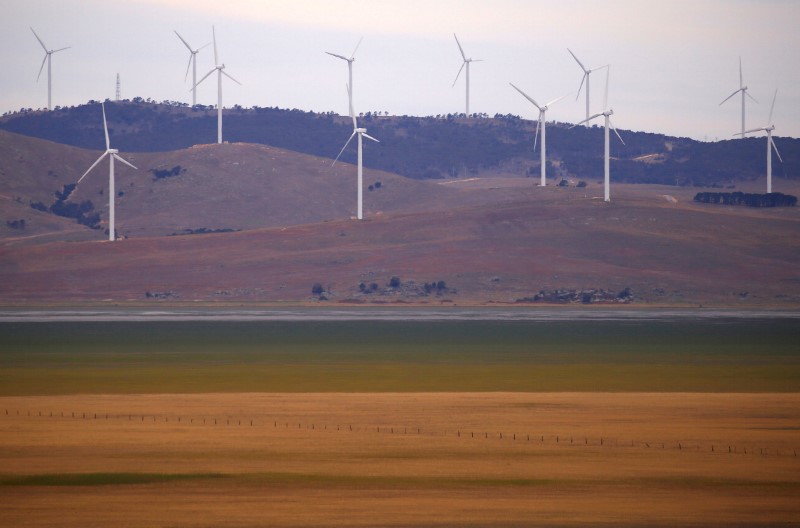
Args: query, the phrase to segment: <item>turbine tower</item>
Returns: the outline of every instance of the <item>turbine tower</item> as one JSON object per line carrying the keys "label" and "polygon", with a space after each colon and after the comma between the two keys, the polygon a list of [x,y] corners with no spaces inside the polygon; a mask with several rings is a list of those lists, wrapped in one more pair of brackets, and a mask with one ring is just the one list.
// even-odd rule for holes
{"label": "turbine tower", "polygon": [[215,67],[210,71],[199,81],[193,85],[193,89],[216,71],[218,79],[218,102],[217,106],[218,120],[218,144],[222,144],[222,76],[224,75],[240,85],[242,84],[226,72],[224,70],[226,64],[219,64],[215,34],[215,30],[212,25],[212,31],[215,63]]}
{"label": "turbine tower", "polygon": [[759,102],[748,93],[747,94],[748,87],[744,85],[743,80],[741,57],[739,57],[740,88],[735,91],[721,102],[719,107],[738,93],[741,92],[741,133],[733,135],[740,135],[743,139],[745,135],[745,106],[746,96],[751,98],[754,102],[758,103]]}
{"label": "turbine tower", "polygon": [[512,83],[508,83],[539,110],[539,118],[538,118],[534,144],[534,150],[535,152],[540,126],[541,128],[542,141],[541,148],[541,186],[546,186],[546,113],[550,105],[554,104],[567,96],[562,96],[541,106],[532,98],[526,94],[519,88]]}
{"label": "turbine tower", "polygon": [[775,153],[780,161],[783,163],[782,159],[772,137],[772,133],[775,128],[772,119],[777,93],[777,88],[773,97],[767,126],[744,131],[745,134],[761,131],[765,131],[767,135],[767,151],[766,155],[767,167],[767,193],[772,193],[772,150],[774,149]]}
{"label": "turbine tower", "polygon": [[116,102],[121,100],[121,89],[120,76],[118,72],[116,75],[116,87],[115,98]]}
{"label": "turbine tower", "polygon": [[185,76],[185,81],[188,77],[189,68],[191,67],[193,72],[192,105],[195,106],[196,104],[196,56],[200,50],[208,46],[210,42],[201,47],[194,50],[183,37],[174,30],[175,33],[189,51],[190,55]]}
{"label": "turbine tower", "polygon": [[48,50],[48,49],[41,39],[31,27],[31,30],[45,52],[45,56],[42,62],[37,78],[38,83],[46,61],[47,65],[48,89],[48,110],[52,110],[52,103],[51,90],[52,86],[51,67],[51,58],[53,54],[70,48],[71,47],[66,47],[54,50]]}
{"label": "turbine tower", "polygon": [[350,87],[348,91],[349,97],[349,103],[351,108],[352,106],[353,76],[353,63],[355,59],[355,54],[361,43],[364,37],[361,37],[349,58],[341,55],[330,52],[324,52],[332,56],[343,60],[348,63],[348,86]]}
{"label": "turbine tower", "polygon": [[466,114],[467,118],[470,114],[469,110],[470,92],[470,77],[469,75],[471,62],[481,62],[483,59],[477,59],[467,58],[461,45],[454,32],[454,36],[463,59],[463,62],[459,70],[452,86],[454,87],[459,77],[462,70],[466,67]]}
{"label": "turbine tower", "polygon": [[609,64],[588,70],[568,47],[567,49],[584,73],[576,96],[576,102],[585,81],[586,87],[586,117],[585,122],[590,120],[590,74],[595,71],[605,68],[609,68]]}
{"label": "turbine tower", "polygon": [[76,185],[80,183],[103,158],[109,156],[109,190],[108,194],[109,198],[109,241],[115,241],[115,184],[114,161],[115,158],[125,164],[136,170],[136,167],[118,155],[118,149],[111,149],[103,102],[101,104],[103,115],[103,119],[106,147],[105,151],[83,175],[77,182]]}
{"label": "turbine tower", "polygon": [[363,217],[362,205],[363,191],[362,146],[362,136],[376,142],[380,141],[368,135],[366,128],[359,128],[357,122],[353,108],[352,101],[352,91],[349,85],[347,86],[348,98],[350,102],[349,111],[353,124],[354,130],[332,164],[332,167],[336,163],[355,135],[357,135],[357,202],[357,219],[362,221]]}
{"label": "turbine tower", "polygon": [[608,83],[610,67],[607,68],[606,88],[604,97],[603,112],[594,115],[585,120],[578,123],[571,128],[601,116],[605,117],[604,144],[604,202],[610,202],[610,141],[609,128],[612,128],[621,142],[625,144],[618,132],[611,122],[610,116],[614,114],[613,108],[606,110],[607,106],[608,90]]}

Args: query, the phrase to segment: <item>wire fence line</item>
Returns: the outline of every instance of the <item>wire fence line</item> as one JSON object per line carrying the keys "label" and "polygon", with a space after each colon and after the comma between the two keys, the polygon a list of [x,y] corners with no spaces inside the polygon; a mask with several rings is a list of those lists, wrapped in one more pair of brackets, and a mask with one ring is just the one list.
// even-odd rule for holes
{"label": "wire fence line", "polygon": [[197,426],[251,427],[263,429],[326,432],[371,433],[382,435],[399,435],[423,437],[438,437],[468,440],[481,439],[544,446],[612,448],[631,448],[679,451],[684,452],[797,458],[797,447],[760,446],[753,443],[678,441],[674,440],[664,441],[626,439],[610,436],[594,436],[570,434],[543,434],[481,430],[472,428],[439,429],[416,426],[396,426],[343,423],[332,424],[273,418],[241,416],[231,414],[215,415],[191,415],[90,412],[81,411],[23,410],[5,408],[1,417],[6,418],[74,420],[110,421],[146,424],[177,424]]}

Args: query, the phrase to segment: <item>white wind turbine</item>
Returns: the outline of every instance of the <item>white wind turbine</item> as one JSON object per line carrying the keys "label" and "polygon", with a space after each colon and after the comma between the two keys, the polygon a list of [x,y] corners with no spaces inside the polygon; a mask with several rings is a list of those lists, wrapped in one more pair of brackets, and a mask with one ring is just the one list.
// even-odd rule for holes
{"label": "white wind turbine", "polygon": [[109,241],[115,241],[115,187],[114,158],[136,170],[136,167],[118,155],[119,150],[110,148],[110,144],[104,108],[104,104],[101,103],[103,114],[103,118],[106,146],[106,150],[83,175],[77,182],[76,185],[80,183],[104,157],[109,156],[109,190],[108,194],[109,198]]}
{"label": "white wind turbine", "polygon": [[324,52],[332,56],[343,60],[348,63],[348,86],[350,87],[348,91],[349,97],[349,103],[352,107],[352,102],[353,78],[352,74],[353,70],[353,63],[355,59],[355,54],[361,43],[364,37],[361,37],[349,58],[341,55],[330,52]]}
{"label": "white wind turbine", "polygon": [[352,90],[348,84],[347,89],[349,102],[349,112],[353,122],[354,130],[332,164],[333,166],[347,147],[354,136],[358,135],[357,142],[358,147],[357,152],[357,220],[363,219],[362,205],[363,193],[363,180],[362,157],[362,136],[376,142],[380,141],[368,135],[366,128],[359,128],[357,122],[353,108],[352,101]]}
{"label": "white wind turbine", "polygon": [[579,96],[585,80],[586,88],[586,121],[590,121],[590,74],[595,71],[605,68],[609,68],[609,64],[591,69],[587,69],[569,48],[567,48],[569,52],[582,70],[584,72],[579,89],[576,95],[576,101]]}
{"label": "white wind turbine", "polygon": [[621,142],[625,144],[621,137],[613,125],[610,120],[610,116],[614,114],[613,109],[607,109],[608,89],[608,82],[610,71],[610,65],[607,70],[606,86],[604,98],[603,112],[594,115],[581,122],[576,124],[572,128],[600,116],[604,116],[605,120],[604,142],[604,201],[610,202],[610,145],[609,128],[612,128]]}
{"label": "white wind turbine", "polygon": [[194,84],[193,89],[216,71],[218,79],[218,102],[217,106],[218,120],[218,144],[222,144],[222,75],[226,76],[241,86],[241,83],[226,72],[224,71],[225,67],[225,64],[220,64],[218,58],[214,27],[212,27],[215,67],[204,76],[201,80]]}
{"label": "white wind turbine", "polygon": [[467,58],[461,45],[454,32],[454,36],[463,59],[463,62],[459,70],[452,86],[454,87],[459,77],[462,70],[466,67],[466,117],[470,115],[469,109],[470,93],[470,78],[469,74],[471,62],[481,62],[483,59],[477,59]]}
{"label": "white wind turbine", "polygon": [[196,87],[197,83],[196,78],[196,57],[200,50],[208,46],[210,43],[194,50],[183,37],[174,29],[175,33],[189,51],[190,55],[185,76],[185,81],[188,77],[189,68],[192,67],[193,77],[193,82],[192,93],[193,97],[192,102],[192,106],[196,105]]}
{"label": "white wind turbine", "polygon": [[546,186],[546,113],[550,105],[554,104],[567,96],[565,95],[551,101],[546,104],[541,106],[532,98],[526,94],[519,88],[512,83],[508,83],[539,110],[539,118],[538,118],[534,144],[534,150],[535,152],[540,126],[541,128],[542,141],[541,148],[541,186]]}
{"label": "white wind turbine", "polygon": [[747,94],[748,87],[744,85],[743,80],[741,57],[739,57],[740,88],[735,91],[721,102],[719,107],[738,93],[741,92],[741,133],[734,135],[739,135],[743,138],[745,134],[745,104],[746,96],[751,98],[754,102],[758,103],[759,102],[748,93]]}
{"label": "white wind turbine", "polygon": [[48,87],[48,110],[52,110],[51,95],[51,88],[52,84],[51,71],[51,58],[53,54],[70,48],[71,47],[66,47],[54,50],[48,50],[48,49],[41,39],[31,27],[31,30],[45,52],[45,56],[42,62],[37,78],[38,83],[46,61],[47,65]]}
{"label": "white wind turbine", "polygon": [[772,124],[772,118],[777,92],[776,88],[773,98],[767,126],[744,131],[745,134],[761,131],[765,131],[767,135],[767,193],[772,193],[772,150],[773,148],[781,163],[782,159],[772,137],[772,133],[775,128],[774,124]]}

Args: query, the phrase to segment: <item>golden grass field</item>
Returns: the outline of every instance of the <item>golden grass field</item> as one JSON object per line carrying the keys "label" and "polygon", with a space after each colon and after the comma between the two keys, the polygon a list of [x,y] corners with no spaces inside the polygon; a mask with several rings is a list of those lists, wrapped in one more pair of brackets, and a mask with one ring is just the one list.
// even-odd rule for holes
{"label": "golden grass field", "polygon": [[644,526],[795,525],[800,523],[800,394],[594,393],[235,393],[227,394],[6,396],[0,399],[0,526],[127,527],[374,526]]}

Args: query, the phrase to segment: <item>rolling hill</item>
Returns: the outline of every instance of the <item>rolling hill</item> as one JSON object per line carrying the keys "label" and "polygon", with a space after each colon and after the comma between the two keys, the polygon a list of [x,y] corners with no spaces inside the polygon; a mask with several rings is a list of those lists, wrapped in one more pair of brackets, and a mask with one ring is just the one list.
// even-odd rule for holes
{"label": "rolling hill", "polygon": [[[624,291],[635,304],[796,307],[800,301],[800,280],[796,271],[800,214],[797,208],[756,209],[693,203],[696,188],[677,186],[613,184],[612,203],[601,202],[602,187],[591,179],[586,187],[536,187],[533,179],[497,174],[445,180],[416,180],[373,169],[366,169],[365,221],[355,221],[355,168],[345,162],[332,167],[328,159],[259,144],[201,145],[169,152],[125,153],[141,170],[120,167],[117,174],[118,233],[127,239],[112,243],[105,241],[107,167],[104,163],[67,196],[66,203],[91,201],[100,218],[99,230],[30,206],[37,201],[49,206],[97,158],[97,152],[0,131],[0,301],[4,304],[156,303],[163,302],[260,303],[370,303],[485,304],[531,302],[540,291],[568,293],[575,300],[592,300],[591,290],[606,290],[612,299]],[[760,182],[739,182],[736,189],[760,190]],[[785,181],[786,191],[798,194],[798,181]],[[10,224],[24,219],[23,228]]]}

